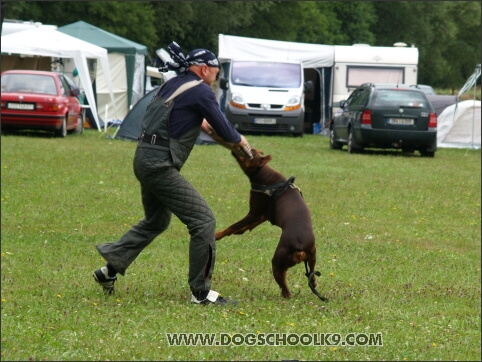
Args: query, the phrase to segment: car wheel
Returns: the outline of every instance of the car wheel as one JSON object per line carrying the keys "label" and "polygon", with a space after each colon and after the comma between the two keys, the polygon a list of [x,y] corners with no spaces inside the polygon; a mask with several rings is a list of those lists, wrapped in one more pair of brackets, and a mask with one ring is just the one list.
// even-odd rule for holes
{"label": "car wheel", "polygon": [[84,124],[82,116],[79,116],[78,119],[77,125],[75,130],[76,134],[82,134],[84,130]]}
{"label": "car wheel", "polygon": [[351,154],[360,152],[361,150],[360,146],[356,143],[352,129],[353,128],[349,128],[348,135],[348,140],[347,149],[348,153],[352,153]]}
{"label": "car wheel", "polygon": [[435,152],[433,151],[421,150],[420,152],[422,157],[426,157],[433,158],[435,156]]}
{"label": "car wheel", "polygon": [[335,133],[334,128],[331,128],[330,131],[330,148],[333,149],[341,149],[343,145],[335,140],[336,137]]}
{"label": "car wheel", "polygon": [[62,122],[61,128],[56,132],[57,136],[62,137],[62,138],[66,137],[67,133],[67,117],[66,115]]}

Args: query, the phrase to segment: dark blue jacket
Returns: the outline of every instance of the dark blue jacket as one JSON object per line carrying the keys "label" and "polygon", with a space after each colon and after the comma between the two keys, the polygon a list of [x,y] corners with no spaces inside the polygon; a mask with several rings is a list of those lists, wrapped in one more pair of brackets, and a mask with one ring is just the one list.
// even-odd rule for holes
{"label": "dark blue jacket", "polygon": [[[226,118],[221,111],[211,87],[204,82],[199,85],[191,88],[177,96],[174,101],[174,105],[169,120],[170,138],[178,139],[186,132],[190,130],[194,127],[200,127],[204,117],[220,137],[227,142],[238,143],[241,139],[240,134]],[[167,81],[157,94],[163,98],[168,98],[181,85],[187,82],[201,79],[195,74],[189,71],[188,74],[177,76]]]}

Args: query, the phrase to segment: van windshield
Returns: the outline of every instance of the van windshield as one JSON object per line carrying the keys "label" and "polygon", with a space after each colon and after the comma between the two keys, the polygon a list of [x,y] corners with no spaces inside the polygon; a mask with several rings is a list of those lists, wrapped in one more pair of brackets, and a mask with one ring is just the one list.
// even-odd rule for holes
{"label": "van windshield", "polygon": [[249,61],[232,61],[231,80],[234,85],[250,86],[255,87],[291,88],[300,88],[302,77],[301,72],[302,70],[300,64],[292,63]]}

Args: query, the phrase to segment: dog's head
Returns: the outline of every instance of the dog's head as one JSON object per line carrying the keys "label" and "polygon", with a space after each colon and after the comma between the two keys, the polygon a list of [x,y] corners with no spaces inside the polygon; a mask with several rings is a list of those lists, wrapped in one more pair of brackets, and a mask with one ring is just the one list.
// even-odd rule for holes
{"label": "dog's head", "polygon": [[264,166],[272,159],[271,155],[263,156],[263,151],[252,148],[252,152],[253,158],[249,159],[244,157],[238,156],[233,153],[232,154],[235,158],[243,171],[248,176],[253,173],[260,169]]}

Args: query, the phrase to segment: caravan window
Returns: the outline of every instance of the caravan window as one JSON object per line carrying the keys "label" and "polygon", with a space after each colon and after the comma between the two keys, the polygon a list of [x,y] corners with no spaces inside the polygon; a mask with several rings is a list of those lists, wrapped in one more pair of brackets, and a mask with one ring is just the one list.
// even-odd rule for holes
{"label": "caravan window", "polygon": [[298,88],[301,86],[302,76],[302,68],[300,64],[294,63],[266,62],[262,61],[232,61],[231,80],[234,85],[250,86],[257,87],[291,88]]}
{"label": "caravan window", "polygon": [[404,69],[400,67],[369,67],[353,66],[349,66],[347,69],[347,82],[346,86],[349,88],[355,88],[359,86],[364,83],[385,84],[404,84]]}

